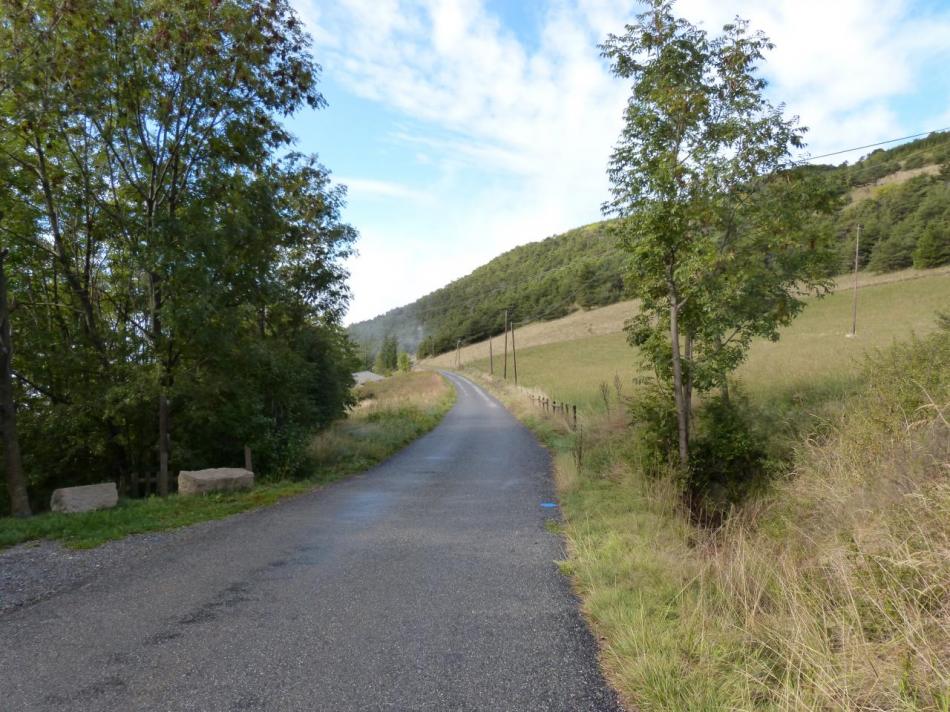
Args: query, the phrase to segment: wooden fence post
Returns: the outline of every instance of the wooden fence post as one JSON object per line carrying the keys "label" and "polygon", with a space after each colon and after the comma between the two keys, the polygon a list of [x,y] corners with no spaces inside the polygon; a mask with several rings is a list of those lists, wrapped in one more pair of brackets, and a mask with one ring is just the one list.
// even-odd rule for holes
{"label": "wooden fence post", "polygon": [[518,383],[518,376],[517,361],[515,339],[515,325],[512,321],[511,328],[511,335],[512,351],[513,361],[514,381],[517,386]]}
{"label": "wooden fence post", "polygon": [[508,312],[507,308],[504,312],[504,358],[503,377],[507,381],[508,348]]}

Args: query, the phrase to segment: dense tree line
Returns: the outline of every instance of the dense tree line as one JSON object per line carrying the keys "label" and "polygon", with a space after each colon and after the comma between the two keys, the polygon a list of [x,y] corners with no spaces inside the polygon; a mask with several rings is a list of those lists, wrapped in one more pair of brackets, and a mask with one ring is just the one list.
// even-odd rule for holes
{"label": "dense tree line", "polygon": [[[350,332],[373,358],[387,334],[397,335],[400,344],[422,357],[451,350],[460,338],[466,344],[503,331],[503,311],[508,308],[515,321],[559,318],[576,309],[613,304],[629,295],[623,284],[631,265],[611,231],[609,220],[507,251],[474,272],[406,306],[350,327]],[[840,207],[831,215],[812,218],[811,227],[817,236],[834,235],[838,255],[831,272],[847,272],[853,263],[856,225],[862,224],[861,268],[882,272],[913,266],[923,268],[950,264],[950,170],[936,171],[950,162],[950,133],[939,133],[890,149],[879,149],[853,164],[811,166],[798,169],[797,175],[825,178],[840,199]],[[930,171],[901,182],[878,186],[874,183],[897,172],[931,167]],[[871,185],[871,196],[852,202],[848,197],[852,189]]]}
{"label": "dense tree line", "polygon": [[0,5],[0,239],[6,248],[13,338],[13,377],[23,464],[34,502],[44,501],[52,487],[115,479],[124,487],[132,474],[157,470],[159,418],[167,418],[172,469],[238,464],[243,443],[251,444],[259,471],[295,470],[303,434],[341,415],[350,397],[353,348],[339,323],[349,298],[341,261],[350,253],[356,232],[340,220],[344,194],[314,157],[295,154],[281,118],[303,107],[323,107],[324,100],[317,88],[319,70],[309,53],[310,40],[289,4],[283,0],[81,0],[67,3],[41,0]]}
{"label": "dense tree line", "polygon": [[840,213],[833,219],[833,227],[839,238],[840,254],[838,263],[843,270],[853,263],[855,234],[858,224],[862,227],[860,257],[861,266],[875,272],[886,272],[912,267],[924,269],[950,263],[950,170],[945,169],[937,175],[919,175],[904,182],[881,186],[873,197],[859,202]]}

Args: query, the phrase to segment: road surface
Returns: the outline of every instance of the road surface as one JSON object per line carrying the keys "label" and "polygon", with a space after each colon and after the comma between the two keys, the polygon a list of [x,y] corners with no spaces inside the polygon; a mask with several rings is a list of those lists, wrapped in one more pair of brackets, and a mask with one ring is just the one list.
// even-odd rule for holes
{"label": "road surface", "polygon": [[609,711],[618,709],[598,670],[594,642],[554,561],[563,556],[559,539],[544,527],[553,510],[540,507],[552,497],[548,456],[527,430],[481,389],[459,377],[453,375],[459,402],[436,429],[379,467],[311,494],[210,526],[185,530],[140,558],[87,577],[82,584],[0,616],[0,710],[28,710],[225,710],[468,710]]}

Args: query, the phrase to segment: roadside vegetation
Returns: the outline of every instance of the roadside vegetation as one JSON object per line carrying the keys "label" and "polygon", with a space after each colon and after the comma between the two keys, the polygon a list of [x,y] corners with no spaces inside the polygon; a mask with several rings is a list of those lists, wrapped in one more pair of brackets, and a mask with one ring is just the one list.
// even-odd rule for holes
{"label": "roadside vegetation", "polygon": [[171,529],[208,520],[223,518],[239,512],[272,504],[289,497],[307,492],[327,483],[372,467],[436,426],[454,402],[455,391],[440,375],[430,372],[413,372],[357,387],[355,391],[355,402],[347,416],[314,436],[296,453],[293,471],[302,473],[295,478],[263,478],[249,491],[187,496],[150,497],[146,499],[124,499],[113,509],[77,514],[44,513],[28,518],[0,517],[0,548],[35,539],[58,540],[69,547],[88,548],[133,534]]}
{"label": "roadside vegetation", "polygon": [[602,661],[612,682],[636,710],[946,710],[950,704],[950,491],[947,476],[950,466],[950,322],[934,333],[875,350],[863,359],[857,380],[862,385],[849,399],[816,400],[793,445],[788,447],[768,488],[742,501],[718,527],[696,521],[675,467],[657,466],[647,427],[632,423],[627,408],[585,413],[577,433],[563,419],[543,415],[520,389],[476,371],[469,372],[491,385],[552,450],[569,556],[561,565],[575,582],[586,614],[602,642]]}
{"label": "roadside vegetation", "polygon": [[311,433],[342,416],[349,403],[356,353],[341,324],[349,299],[344,260],[351,255],[357,232],[342,220],[345,193],[315,157],[295,154],[286,119],[300,110],[324,107],[309,35],[288,1],[183,3],[173,0],[63,3],[43,1],[0,5],[0,238],[8,299],[0,300],[0,426],[4,435],[0,511],[24,515],[45,509],[54,488],[111,481],[126,495],[138,480],[158,475],[160,492],[168,489],[169,473],[239,463],[244,446],[251,446],[256,466],[273,476],[290,475],[297,453]]}

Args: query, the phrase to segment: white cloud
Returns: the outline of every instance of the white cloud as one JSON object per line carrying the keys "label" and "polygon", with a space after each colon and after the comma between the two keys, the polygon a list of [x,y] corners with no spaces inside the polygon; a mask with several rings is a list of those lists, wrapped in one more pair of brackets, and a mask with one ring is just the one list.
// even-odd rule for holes
{"label": "white cloud", "polygon": [[334,176],[334,182],[347,186],[347,193],[349,201],[365,198],[388,198],[423,202],[429,197],[426,193],[396,182],[372,179],[340,176]]}
{"label": "white cloud", "polygon": [[[598,217],[598,207],[607,196],[606,162],[619,131],[628,87],[611,77],[595,46],[609,32],[619,33],[643,5],[627,0],[552,0],[533,46],[529,47],[487,10],[483,0],[341,0],[316,6],[317,0],[296,0],[315,37],[318,53],[327,73],[353,93],[407,116],[417,128],[392,131],[392,139],[408,144],[442,170],[443,182],[425,189],[445,210],[432,213],[431,235],[412,234],[413,245],[424,245],[408,258],[399,225],[386,225],[384,216],[364,236],[360,258],[352,264],[355,303],[352,318],[364,318],[407,301],[465,273],[498,252]],[[713,32],[738,13],[771,36],[776,46],[764,65],[774,101],[782,101],[811,128],[809,150],[814,155],[927,129],[936,116],[906,124],[894,107],[895,99],[918,88],[922,63],[950,50],[950,10],[916,17],[905,0],[737,0],[728,8],[719,0],[682,0],[677,11]],[[409,198],[402,187],[367,177],[350,183],[354,194]],[[452,177],[476,169],[487,178],[477,192],[457,195]]]}

